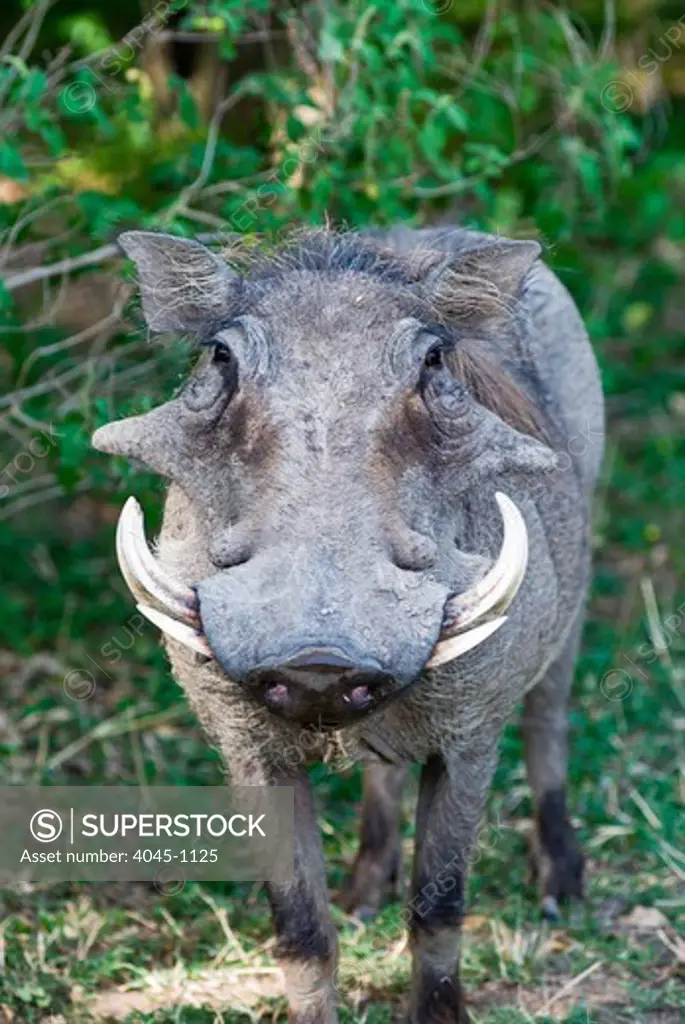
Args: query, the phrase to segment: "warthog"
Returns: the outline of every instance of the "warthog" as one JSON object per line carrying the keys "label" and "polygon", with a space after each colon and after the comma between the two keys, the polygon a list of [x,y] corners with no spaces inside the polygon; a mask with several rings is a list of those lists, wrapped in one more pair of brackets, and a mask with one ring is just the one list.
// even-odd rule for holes
{"label": "warthog", "polygon": [[289,883],[269,888],[292,1022],[320,1024],[335,1022],[336,937],[330,917],[321,845],[307,775],[287,749],[305,750],[308,760],[338,755],[366,761],[360,849],[344,897],[348,911],[373,914],[399,873],[398,819],[403,781],[410,762],[422,764],[408,923],[414,964],[408,1018],[415,1023],[469,1021],[459,977],[460,934],[467,874],[505,723],[522,697],[527,769],[536,807],[536,856],[545,914],[556,915],[560,900],[581,894],[583,861],[566,812],[567,701],[583,617],[590,562],[590,505],[602,452],[603,406],[596,364],[579,314],[563,286],[541,262],[539,245],[455,229],[304,234],[269,252],[236,249],[217,256],[197,242],[146,232],[126,232],[119,243],[138,268],[144,315],[152,331],[181,332],[197,342],[198,364],[178,396],[148,413],[104,426],[94,436],[95,448],[136,458],[171,480],[156,554],[147,547],[140,510],[131,498],[122,512],[117,541],[120,566],[141,610],[163,630],[174,672],[235,783],[270,784],[290,778],[295,791],[296,832],[294,873]]}

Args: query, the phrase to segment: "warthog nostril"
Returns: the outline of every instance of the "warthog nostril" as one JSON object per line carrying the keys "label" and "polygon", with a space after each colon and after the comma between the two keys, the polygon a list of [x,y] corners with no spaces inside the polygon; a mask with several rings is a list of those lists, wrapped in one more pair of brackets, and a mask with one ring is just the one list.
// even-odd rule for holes
{"label": "warthog nostril", "polygon": [[343,698],[345,702],[351,704],[356,710],[361,710],[369,706],[372,700],[371,694],[367,685],[356,685],[348,693],[344,694]]}
{"label": "warthog nostril", "polygon": [[354,658],[343,648],[332,645],[314,645],[293,650],[288,656],[262,663],[249,672],[246,679],[257,699],[263,701],[270,711],[294,720],[323,723],[328,726],[359,717],[375,708],[392,686],[392,677],[383,671],[376,660],[367,655]]}
{"label": "warthog nostril", "polygon": [[289,687],[284,683],[274,682],[266,686],[264,694],[265,700],[274,707],[283,707],[288,699],[289,695]]}

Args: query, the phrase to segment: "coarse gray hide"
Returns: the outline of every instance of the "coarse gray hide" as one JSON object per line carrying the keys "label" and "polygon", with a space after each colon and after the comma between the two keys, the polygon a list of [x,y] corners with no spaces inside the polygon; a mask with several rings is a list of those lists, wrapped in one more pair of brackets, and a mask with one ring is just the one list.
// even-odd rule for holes
{"label": "coarse gray hide", "polygon": [[[175,512],[163,554],[167,570],[198,594],[200,629],[225,674],[277,714],[305,723],[340,726],[373,712],[421,677],[440,636],[447,600],[474,585],[489,569],[501,543],[501,524],[494,493],[554,467],[554,455],[520,363],[517,300],[520,284],[539,254],[538,244],[495,239],[453,254],[420,245],[404,254],[381,237],[317,233],[303,237],[268,255],[215,254],[196,242],[144,232],[128,232],[119,241],[138,269],[144,314],[151,330],[187,336],[198,346],[198,364],[178,396],[146,415],[106,425],[93,438],[99,450],[133,456],[171,480]],[[474,528],[472,509],[486,506],[489,520]]]}

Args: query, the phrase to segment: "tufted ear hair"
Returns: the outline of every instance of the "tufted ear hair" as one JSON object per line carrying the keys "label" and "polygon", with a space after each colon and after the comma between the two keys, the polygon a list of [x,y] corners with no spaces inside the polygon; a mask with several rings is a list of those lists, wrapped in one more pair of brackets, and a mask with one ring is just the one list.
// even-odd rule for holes
{"label": "tufted ear hair", "polygon": [[510,240],[501,238],[486,242],[473,249],[449,255],[430,270],[424,281],[424,288],[432,304],[447,319],[463,319],[478,315],[488,317],[508,314],[514,304],[526,275],[541,252],[541,246],[535,241]]}
{"label": "tufted ear hair", "polygon": [[142,231],[126,231],[116,239],[124,254],[135,262],[138,272],[144,317],[151,331],[158,332],[196,330],[206,324],[221,317],[229,308],[230,291],[239,279],[225,262],[199,242],[161,233]]}

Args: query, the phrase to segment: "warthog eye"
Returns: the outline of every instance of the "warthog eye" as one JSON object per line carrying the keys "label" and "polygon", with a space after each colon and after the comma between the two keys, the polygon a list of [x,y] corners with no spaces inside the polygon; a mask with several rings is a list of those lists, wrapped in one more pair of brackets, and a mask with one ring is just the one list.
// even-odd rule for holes
{"label": "warthog eye", "polygon": [[448,351],[452,346],[444,339],[439,337],[436,341],[435,337],[432,343],[424,354],[419,377],[419,389],[424,398],[427,390],[439,389],[442,378],[449,375],[446,356]]}
{"label": "warthog eye", "polygon": [[213,363],[230,364],[234,359],[234,355],[229,345],[224,342],[217,342],[214,344]]}
{"label": "warthog eye", "polygon": [[456,378],[450,368],[448,361],[448,353],[453,350],[453,345],[449,339],[439,338],[425,351],[419,381],[419,392],[439,433],[451,433],[455,430],[461,430],[463,426],[463,415],[469,408],[468,394],[463,382]]}
{"label": "warthog eye", "polygon": [[424,367],[428,369],[441,368],[444,364],[444,347],[442,343],[438,342],[429,349],[424,358]]}
{"label": "warthog eye", "polygon": [[238,389],[239,377],[238,361],[229,345],[221,340],[212,338],[211,342],[202,343],[207,347],[211,346],[212,352],[211,361],[195,376],[191,377],[182,393],[185,404],[193,411],[202,415],[208,423],[213,422],[219,417]]}
{"label": "warthog eye", "polygon": [[230,400],[238,389],[238,360],[229,344],[222,340],[215,340],[213,348],[212,364],[217,365],[221,377],[227,398]]}

